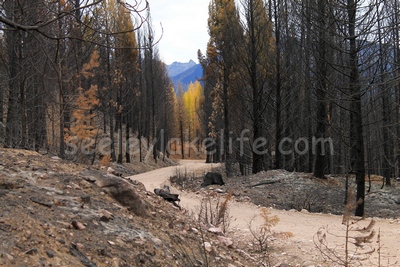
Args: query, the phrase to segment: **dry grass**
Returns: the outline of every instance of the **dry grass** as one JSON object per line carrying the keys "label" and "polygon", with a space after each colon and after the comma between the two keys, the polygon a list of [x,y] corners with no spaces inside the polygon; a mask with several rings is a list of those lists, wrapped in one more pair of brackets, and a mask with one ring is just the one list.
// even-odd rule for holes
{"label": "dry grass", "polygon": [[253,238],[252,246],[257,256],[259,266],[265,266],[267,267],[272,266],[271,264],[269,252],[270,239],[273,237],[275,238],[286,239],[292,237],[294,233],[288,232],[275,232],[271,229],[279,222],[279,217],[270,213],[272,212],[265,207],[261,209],[260,215],[262,219],[261,225],[255,228],[252,224],[255,218],[254,216],[249,223],[249,229],[251,234]]}
{"label": "dry grass", "polygon": [[231,200],[232,194],[230,191],[223,200],[216,192],[209,192],[202,198],[200,205],[200,209],[198,213],[198,219],[201,224],[208,226],[213,226],[220,227],[223,232],[225,232],[228,230],[232,218],[229,214],[229,201]]}
{"label": "dry grass", "polygon": [[[342,220],[342,224],[344,225],[344,233],[342,234],[333,233],[328,227],[321,227],[314,237],[314,243],[321,254],[326,260],[331,262],[337,266],[343,266],[347,267],[352,266],[362,266],[375,251],[374,247],[370,245],[372,243],[375,236],[375,232],[374,228],[375,222],[374,220],[370,220],[367,226],[361,226],[359,223],[365,219],[360,217],[354,218],[352,214],[359,203],[360,202],[355,200],[354,189],[350,188],[348,192],[348,202],[345,209]],[[344,238],[344,247],[330,244],[329,239],[330,236],[338,237],[340,236]]]}

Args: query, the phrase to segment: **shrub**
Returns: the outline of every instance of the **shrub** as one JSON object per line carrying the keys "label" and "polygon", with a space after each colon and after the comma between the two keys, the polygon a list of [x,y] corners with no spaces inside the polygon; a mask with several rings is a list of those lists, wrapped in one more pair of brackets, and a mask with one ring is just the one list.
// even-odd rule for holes
{"label": "shrub", "polygon": [[[354,195],[354,189],[348,191],[347,202],[343,216],[342,223],[345,226],[343,235],[334,234],[326,227],[321,227],[314,237],[314,243],[325,259],[337,265],[346,267],[351,266],[361,266],[363,261],[367,260],[375,250],[374,248],[370,247],[365,251],[361,251],[367,244],[371,243],[375,235],[375,232],[373,228],[375,224],[375,220],[370,220],[367,226],[361,226],[360,223],[365,218],[353,218],[351,215],[359,203],[359,201],[356,201]],[[342,249],[338,246],[329,243],[329,236],[340,237],[344,237],[344,248]]]}
{"label": "shrub", "polygon": [[229,192],[223,200],[217,193],[213,192],[208,192],[205,197],[201,200],[199,213],[198,214],[198,218],[199,222],[205,225],[210,226],[215,226],[220,227],[223,232],[226,232],[230,225],[231,219],[229,212],[229,202],[232,196],[232,192]]}

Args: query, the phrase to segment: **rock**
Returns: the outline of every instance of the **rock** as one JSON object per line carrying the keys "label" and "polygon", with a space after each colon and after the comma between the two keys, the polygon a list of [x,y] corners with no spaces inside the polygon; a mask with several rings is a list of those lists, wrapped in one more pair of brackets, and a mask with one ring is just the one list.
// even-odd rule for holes
{"label": "rock", "polygon": [[121,177],[124,175],[122,173],[115,170],[111,167],[108,167],[107,172],[113,175]]}
{"label": "rock", "polygon": [[[80,182],[79,180],[79,185],[75,185],[78,187],[82,189],[82,188],[84,189],[88,189],[92,187],[91,183],[90,182],[85,180],[81,180]],[[78,189],[77,187],[76,189]]]}
{"label": "rock", "polygon": [[233,242],[231,238],[224,237],[222,236],[218,236],[219,241],[224,245],[229,248],[232,248],[233,244]]}
{"label": "rock", "polygon": [[306,214],[310,212],[306,209],[302,209],[300,212]]}
{"label": "rock", "polygon": [[139,181],[135,180],[132,180],[128,178],[129,179],[126,179],[128,182],[135,186],[138,190],[142,191],[147,192],[147,191],[143,183]]}
{"label": "rock", "polygon": [[[236,197],[242,196],[241,195],[241,193],[239,192],[233,192],[232,195]],[[246,193],[246,192],[245,191],[245,193]]]}
{"label": "rock", "polygon": [[81,204],[82,202],[81,208],[84,208],[85,204],[90,205],[91,199],[90,195],[83,195],[85,196],[81,196],[80,198]]}
{"label": "rock", "polygon": [[53,258],[54,256],[54,252],[50,250],[47,250],[46,253],[49,258]]}
{"label": "rock", "polygon": [[0,189],[5,189],[10,190],[22,188],[25,186],[26,182],[22,179],[18,179],[6,177],[0,177]]}
{"label": "rock", "polygon": [[202,182],[201,187],[206,187],[206,186],[215,184],[218,185],[223,185],[225,184],[220,173],[214,172],[209,172],[204,176],[203,180],[203,184]]}
{"label": "rock", "polygon": [[39,253],[37,252],[39,251],[35,248],[33,248],[25,252],[25,254],[32,255]]}
{"label": "rock", "polygon": [[[65,186],[69,189],[82,190],[82,189],[78,184],[71,182],[70,185]],[[84,182],[88,183],[87,181]],[[82,181],[84,181],[83,179]]]}
{"label": "rock", "polygon": [[7,253],[4,255],[6,256],[8,260],[13,261],[14,259],[15,258],[11,255]]}
{"label": "rock", "polygon": [[197,229],[193,227],[194,228],[191,228],[192,231],[197,234],[199,233],[198,229]]}
{"label": "rock", "polygon": [[60,157],[56,156],[52,156],[51,159],[53,161],[61,161],[62,159]]}
{"label": "rock", "polygon": [[153,243],[157,244],[155,245],[161,245],[163,243],[159,238],[153,237],[155,238],[152,238]]}
{"label": "rock", "polygon": [[210,228],[209,227],[208,232],[209,232],[220,235],[223,235],[223,232],[220,228],[214,227]]}
{"label": "rock", "polygon": [[59,206],[64,206],[63,202],[58,199],[54,199],[53,202],[54,205]]}
{"label": "rock", "polygon": [[137,192],[137,190],[134,185],[122,178],[114,176],[109,176],[99,171],[85,171],[80,174],[85,176],[85,177],[89,176],[90,180],[94,182],[98,187],[102,188],[116,200],[121,204],[126,207],[136,215],[139,216],[146,216],[147,214],[146,210],[148,205],[145,201],[142,200],[140,195]]}
{"label": "rock", "polygon": [[86,255],[79,251],[79,250],[73,243],[72,246],[69,247],[69,251],[71,255],[72,255],[80,261],[84,266],[91,267],[96,267],[97,265],[91,261],[91,259],[86,256]]}
{"label": "rock", "polygon": [[81,222],[76,221],[72,221],[72,225],[75,229],[80,230],[82,230],[86,228]]}
{"label": "rock", "polygon": [[31,201],[38,204],[51,208],[50,207],[54,206],[53,205],[53,201],[50,200],[46,198],[38,197],[34,197],[34,196],[30,198]]}
{"label": "rock", "polygon": [[100,217],[100,221],[105,222],[106,222],[106,223],[110,221],[111,220],[107,217],[103,215],[103,216]]}
{"label": "rock", "polygon": [[207,252],[210,253],[212,252],[212,245],[208,242],[204,242],[204,247]]}

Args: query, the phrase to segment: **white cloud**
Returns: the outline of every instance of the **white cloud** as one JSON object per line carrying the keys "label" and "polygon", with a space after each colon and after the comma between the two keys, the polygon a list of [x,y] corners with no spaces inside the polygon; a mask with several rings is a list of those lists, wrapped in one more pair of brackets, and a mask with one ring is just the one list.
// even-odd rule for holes
{"label": "white cloud", "polygon": [[209,2],[204,0],[148,0],[156,36],[160,37],[162,30],[160,24],[161,22],[163,29],[163,36],[158,45],[160,56],[165,63],[170,64],[175,61],[182,62],[187,62],[191,59],[197,62],[197,50],[201,49],[204,54],[209,37],[207,29],[208,9]]}

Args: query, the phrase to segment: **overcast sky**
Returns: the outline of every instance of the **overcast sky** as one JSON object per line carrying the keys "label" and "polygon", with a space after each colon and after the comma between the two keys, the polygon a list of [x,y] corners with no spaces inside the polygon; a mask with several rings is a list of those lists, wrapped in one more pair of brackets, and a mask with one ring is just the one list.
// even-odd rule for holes
{"label": "overcast sky", "polygon": [[160,57],[166,64],[170,64],[175,61],[182,62],[187,62],[191,59],[197,63],[197,50],[200,49],[204,54],[209,39],[207,25],[209,1],[205,0],[148,0],[154,28],[157,37],[161,36],[162,30],[160,24],[162,22],[163,33],[163,37],[158,45]]}

